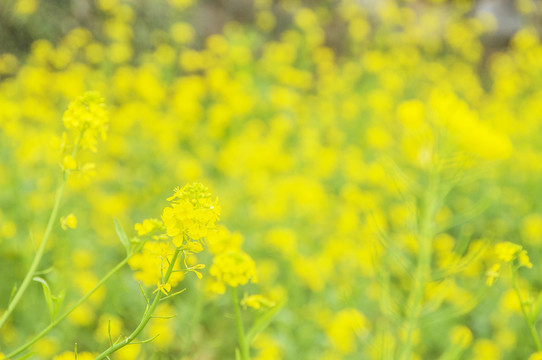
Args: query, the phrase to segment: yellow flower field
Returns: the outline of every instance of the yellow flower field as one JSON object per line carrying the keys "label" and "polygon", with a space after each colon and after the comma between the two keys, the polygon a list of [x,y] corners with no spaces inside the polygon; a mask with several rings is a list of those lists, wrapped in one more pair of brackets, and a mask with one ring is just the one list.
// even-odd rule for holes
{"label": "yellow flower field", "polygon": [[0,5],[0,359],[237,360],[321,359],[452,360],[542,360],[540,309],[542,302],[542,6],[537,0],[502,1],[505,11],[485,2],[441,0],[276,0],[195,1],[92,0],[88,1],[4,0]]}

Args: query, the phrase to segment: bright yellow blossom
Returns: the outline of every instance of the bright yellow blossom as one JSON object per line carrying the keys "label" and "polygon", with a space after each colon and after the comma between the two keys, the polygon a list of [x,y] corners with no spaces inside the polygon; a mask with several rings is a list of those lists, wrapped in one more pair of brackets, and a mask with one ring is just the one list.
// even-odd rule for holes
{"label": "bright yellow blossom", "polygon": [[[209,230],[215,228],[215,223],[219,219],[220,211],[217,198],[214,202],[208,188],[199,183],[195,183],[184,187],[175,189],[174,195],[167,200],[172,202],[171,206],[165,208],[162,215],[162,219],[166,228],[167,235],[173,238],[173,243],[178,247],[192,240],[198,240],[207,236]],[[196,252],[199,248],[192,246],[191,251]]]}

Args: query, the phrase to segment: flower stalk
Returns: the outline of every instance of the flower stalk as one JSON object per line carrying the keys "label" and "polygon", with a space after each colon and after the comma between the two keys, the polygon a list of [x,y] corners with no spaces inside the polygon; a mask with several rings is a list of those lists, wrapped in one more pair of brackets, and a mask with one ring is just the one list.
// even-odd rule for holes
{"label": "flower stalk", "polygon": [[120,262],[111,270],[88,292],[82,297],[78,301],[52,322],[45,328],[31,339],[10,353],[6,355],[6,359],[9,359],[18,355],[31,346],[48,333],[54,328],[68,316],[78,307],[83,303],[97,290],[114,275],[140,250],[135,248],[134,251],[127,256]]}
{"label": "flower stalk", "polygon": [[232,300],[234,305],[236,324],[237,331],[240,351],[241,357],[242,360],[250,360],[249,350],[245,335],[244,328],[241,315],[238,296],[237,287],[231,287],[232,293]]}
{"label": "flower stalk", "polygon": [[[52,211],[51,212],[46,229],[39,247],[36,253],[29,269],[21,285],[16,292],[12,300],[8,305],[8,307],[0,319],[0,329],[3,327],[21,299],[35,274],[43,256],[52,230],[58,216],[60,205],[70,173],[67,169],[63,171],[62,181],[58,189]],[[75,158],[82,138],[86,129],[82,129],[80,132],[72,153],[72,157]]]}
{"label": "flower stalk", "polygon": [[[131,344],[135,339],[142,331],[150,320],[163,295],[162,291],[157,291],[154,299],[152,303],[147,305],[146,309],[142,318],[140,322],[134,331],[130,335],[120,342],[112,345],[95,358],[95,360],[107,359],[113,353],[123,347]],[[183,250],[182,247],[177,247],[173,256],[170,262],[162,283],[167,283],[173,271],[174,266],[181,251]]]}
{"label": "flower stalk", "polygon": [[413,346],[413,335],[418,326],[419,320],[423,306],[423,300],[425,288],[431,276],[431,260],[432,242],[436,229],[434,218],[438,209],[438,173],[432,172],[429,176],[429,184],[423,200],[422,217],[420,224],[419,249],[418,252],[417,266],[414,277],[414,285],[407,302],[408,315],[406,335],[400,355],[400,360],[408,360],[411,358]]}
{"label": "flower stalk", "polygon": [[542,351],[542,345],[540,339],[540,337],[538,333],[535,325],[536,319],[532,314],[528,314],[526,307],[527,305],[524,300],[519,288],[517,280],[517,268],[511,263],[512,280],[513,286],[519,302],[522,313],[530,334],[535,345],[538,351]]}

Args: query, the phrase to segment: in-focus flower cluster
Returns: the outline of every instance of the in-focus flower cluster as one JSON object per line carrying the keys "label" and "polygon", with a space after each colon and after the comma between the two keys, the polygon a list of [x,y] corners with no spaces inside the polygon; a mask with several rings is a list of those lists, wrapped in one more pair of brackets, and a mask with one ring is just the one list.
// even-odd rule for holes
{"label": "in-focus flower cluster", "polygon": [[526,250],[524,250],[522,246],[508,241],[495,244],[494,249],[494,254],[497,261],[490,267],[486,273],[486,283],[488,286],[492,286],[501,273],[502,266],[507,263],[511,263],[518,268],[523,267],[532,268],[532,263],[531,263]]}
{"label": "in-focus flower cluster", "polygon": [[98,91],[88,91],[70,103],[63,116],[63,121],[65,128],[69,131],[65,137],[65,141],[72,143],[76,141],[81,135],[80,143],[80,147],[96,151],[97,137],[105,140],[107,133],[109,120],[107,111],[105,107],[105,101]]}
{"label": "in-focus flower cluster", "polygon": [[173,204],[163,210],[162,219],[166,228],[167,235],[173,238],[172,241],[178,247],[185,245],[193,252],[198,252],[204,249],[200,246],[202,245],[195,241],[206,237],[210,229],[214,229],[219,218],[220,214],[220,207],[217,199],[213,201],[208,188],[201,184],[197,183],[193,183],[182,188],[176,188],[173,196],[167,199]]}
{"label": "in-focus flower cluster", "polygon": [[[173,196],[167,199],[173,203],[163,210],[162,220],[150,218],[134,225],[139,238],[151,240],[145,242],[141,252],[133,256],[129,263],[135,271],[135,277],[148,286],[158,283],[157,290],[166,293],[182,279],[185,272],[194,272],[198,278],[203,277],[199,271],[205,267],[203,264],[194,263],[196,260],[193,254],[203,251],[202,240],[211,230],[215,230],[220,213],[220,207],[217,199],[213,201],[208,188],[199,183],[193,183],[180,188],[176,188]],[[172,244],[177,248],[182,246],[183,270],[176,264],[168,283],[161,283],[161,276],[174,250]]]}

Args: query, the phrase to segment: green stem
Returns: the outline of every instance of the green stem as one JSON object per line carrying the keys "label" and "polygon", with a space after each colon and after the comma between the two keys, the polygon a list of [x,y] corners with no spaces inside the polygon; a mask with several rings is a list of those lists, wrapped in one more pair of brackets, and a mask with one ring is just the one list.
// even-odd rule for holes
{"label": "green stem", "polygon": [[435,227],[434,218],[438,209],[438,175],[435,173],[430,174],[429,185],[424,200],[422,211],[422,218],[420,224],[420,233],[418,255],[417,266],[414,279],[414,285],[407,302],[408,310],[407,332],[400,356],[400,360],[410,360],[413,346],[412,341],[414,332],[418,327],[419,320],[423,305],[423,300],[426,284],[430,280],[431,270],[431,260],[432,242],[435,232]]}
{"label": "green stem", "polygon": [[519,301],[521,310],[527,326],[529,330],[531,336],[535,344],[538,351],[542,351],[542,346],[535,324],[536,319],[532,319],[527,313],[525,308],[525,304],[518,285],[517,280],[517,272],[514,268],[514,265],[511,263],[512,278],[513,286]]}
{"label": "green stem", "polygon": [[[147,305],[145,312],[139,324],[133,332],[126,338],[122,341],[118,343],[113,345],[108,348],[95,358],[95,360],[106,359],[111,354],[123,347],[129,345],[141,332],[145,327],[152,317],[155,310],[159,303],[162,296],[162,293],[159,289],[151,305]],[[176,248],[175,252],[169,264],[167,271],[163,280],[163,283],[167,283],[171,275],[178,256],[182,249],[180,248]]]}
{"label": "green stem", "polygon": [[42,258],[51,232],[57,217],[60,204],[64,191],[67,179],[67,176],[65,176],[57,193],[54,206],[50,216],[49,221],[42,240],[37,252],[36,253],[32,263],[22,283],[12,300],[9,304],[8,307],[0,319],[0,328],[2,328],[22,297],[30,283],[37,269]]}
{"label": "green stem", "polygon": [[238,296],[236,287],[232,287],[232,300],[234,305],[236,322],[238,336],[239,344],[241,355],[242,360],[250,360],[249,349],[246,341],[240,309]]}
{"label": "green stem", "polygon": [[6,355],[6,359],[9,359],[19,354],[30,347],[40,339],[46,335],[69,315],[78,307],[88,299],[99,288],[127,263],[138,251],[134,251],[119,263],[110,271],[87,293],[73,305],[61,315],[52,322],[38,334],[12,352]]}
{"label": "green stem", "polygon": [[[16,292],[12,300],[8,305],[8,307],[0,319],[0,329],[3,327],[11,314],[24,294],[32,279],[39,265],[45,251],[45,249],[57,217],[61,201],[69,175],[68,171],[64,170],[62,180],[57,193],[52,211],[50,215],[46,229],[41,242],[30,267],[21,285]],[[84,129],[80,133],[73,150],[72,157],[76,157],[80,142],[84,133]]]}

